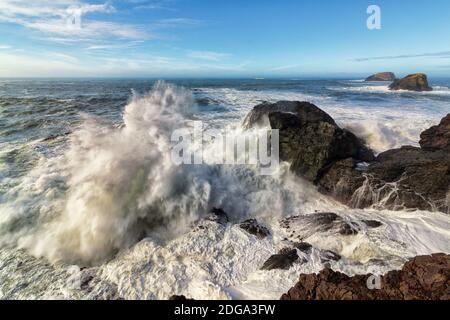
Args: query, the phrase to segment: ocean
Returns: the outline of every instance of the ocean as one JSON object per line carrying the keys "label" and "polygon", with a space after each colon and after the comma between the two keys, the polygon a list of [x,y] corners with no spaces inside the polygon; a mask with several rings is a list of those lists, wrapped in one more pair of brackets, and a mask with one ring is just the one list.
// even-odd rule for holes
{"label": "ocean", "polygon": [[[165,299],[174,294],[182,294],[197,299],[277,299],[295,283],[300,273],[319,272],[323,267],[319,250],[332,250],[343,256],[341,260],[331,262],[333,269],[350,275],[366,273],[381,274],[401,267],[408,258],[421,254],[440,252],[450,253],[450,215],[436,212],[351,209],[319,193],[313,185],[292,174],[284,162],[275,176],[260,176],[251,165],[174,165],[170,160],[171,132],[191,120],[203,121],[205,128],[226,129],[242,135],[242,119],[256,105],[265,101],[294,100],[311,102],[330,114],[340,126],[352,131],[377,153],[405,145],[417,146],[422,131],[438,123],[450,110],[450,79],[431,79],[432,92],[388,91],[388,83],[366,82],[356,79],[348,80],[248,79],[168,80],[164,82],[141,79],[0,79],[0,298],[94,298]],[[315,212],[334,212],[347,219],[375,219],[384,223],[380,229],[363,229],[357,236],[343,237],[338,234],[313,234],[306,240],[315,247],[308,261],[286,270],[260,271],[265,260],[285,245],[285,234],[278,222],[284,217]],[[256,218],[270,229],[271,236],[262,240],[245,234],[236,224],[248,218]],[[205,228],[196,228],[212,207],[225,209],[231,220],[227,225],[212,224]],[[67,287],[74,267],[82,275],[81,288]],[[204,152],[212,158],[217,151],[211,146]]]}

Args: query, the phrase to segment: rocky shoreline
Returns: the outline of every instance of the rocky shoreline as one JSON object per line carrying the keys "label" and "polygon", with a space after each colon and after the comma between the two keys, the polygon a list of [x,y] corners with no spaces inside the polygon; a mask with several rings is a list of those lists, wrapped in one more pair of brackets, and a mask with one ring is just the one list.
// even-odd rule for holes
{"label": "rocky shoreline", "polygon": [[[363,141],[347,130],[340,128],[328,114],[313,104],[306,102],[281,101],[273,104],[264,103],[255,107],[247,116],[244,122],[246,128],[268,124],[273,129],[278,129],[280,136],[280,159],[291,163],[291,171],[316,185],[319,191],[351,207],[397,210],[428,210],[449,213],[450,191],[450,114],[443,118],[440,124],[421,133],[420,147],[405,146],[387,151],[375,156]],[[381,278],[378,290],[368,290],[367,282],[371,275],[348,276],[332,270],[326,266],[327,259],[340,260],[341,256],[331,251],[321,253],[325,269],[318,274],[301,275],[298,283],[280,298],[286,300],[349,299],[353,300],[366,299],[450,299],[450,256],[445,254],[417,257],[409,261],[401,271],[391,271]],[[379,221],[347,222],[334,213],[318,213],[309,215],[285,218],[280,224],[290,233],[290,242],[298,239],[298,243],[293,242],[293,247],[284,249],[269,258],[263,266],[262,270],[287,269],[294,263],[302,263],[302,258],[297,253],[311,251],[312,245],[301,241],[316,232],[327,232],[331,230],[344,236],[357,235],[360,223],[377,229],[382,225]]]}
{"label": "rocky shoreline", "polygon": [[422,133],[420,143],[421,147],[404,146],[398,149],[392,149],[375,156],[371,150],[365,146],[363,141],[347,130],[340,128],[330,116],[313,104],[306,102],[281,101],[273,104],[264,103],[255,107],[247,116],[243,123],[246,128],[267,124],[273,129],[278,129],[280,136],[280,159],[291,163],[291,171],[315,184],[320,192],[354,208],[372,208],[395,210],[412,210],[417,209],[449,213],[450,191],[450,114],[446,116],[438,126],[429,129]]}
{"label": "rocky shoreline", "polygon": [[450,300],[450,255],[442,254],[435,254],[430,256],[420,256],[408,261],[402,269],[389,272],[383,276],[377,277],[370,274],[351,277],[327,268],[317,274],[302,274],[297,284],[286,293],[282,295],[281,300]]}

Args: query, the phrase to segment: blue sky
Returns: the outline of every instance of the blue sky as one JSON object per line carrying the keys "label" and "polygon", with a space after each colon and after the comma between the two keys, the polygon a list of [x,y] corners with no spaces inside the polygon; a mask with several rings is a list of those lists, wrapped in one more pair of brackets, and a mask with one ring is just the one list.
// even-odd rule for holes
{"label": "blue sky", "polygon": [[[393,71],[401,75],[414,72],[425,72],[432,76],[450,76],[450,0],[423,1],[419,0],[229,0],[35,0],[0,0],[0,77],[154,77],[158,78],[189,77],[358,77],[379,71]],[[367,7],[373,3],[381,8],[381,30],[370,30],[366,27]],[[81,17],[77,25],[74,17]]]}

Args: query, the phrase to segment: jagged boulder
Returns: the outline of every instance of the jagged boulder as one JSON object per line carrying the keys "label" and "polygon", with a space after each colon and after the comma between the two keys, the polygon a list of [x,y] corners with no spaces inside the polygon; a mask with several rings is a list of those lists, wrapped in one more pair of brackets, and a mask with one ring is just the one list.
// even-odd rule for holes
{"label": "jagged boulder", "polygon": [[377,73],[372,75],[365,79],[366,82],[381,81],[395,81],[396,79],[396,77],[394,73],[390,72],[380,72],[382,73]]}
{"label": "jagged boulder", "polygon": [[329,115],[311,103],[305,102],[297,102],[281,101],[274,104],[265,103],[255,107],[247,116],[243,125],[248,128],[260,124],[269,124],[271,128],[279,130],[280,144],[280,160],[291,162],[291,170],[310,181],[316,181],[325,167],[336,161],[350,157],[362,161],[370,161],[374,159],[373,153],[352,133],[345,129],[341,129]]}
{"label": "jagged boulder", "polygon": [[261,269],[262,270],[270,270],[277,269],[288,270],[299,258],[296,249],[284,248],[277,254],[273,255],[270,257],[268,259],[263,265]]}
{"label": "jagged boulder", "polygon": [[320,212],[306,215],[301,215],[293,216],[282,219],[279,223],[281,228],[288,234],[288,238],[293,241],[302,241],[316,234],[321,233],[340,234],[344,236],[354,235],[358,234],[358,230],[352,226],[355,223],[345,221],[344,219],[335,213],[329,212]]}
{"label": "jagged boulder", "polygon": [[412,74],[405,77],[401,79],[395,80],[389,87],[390,90],[399,90],[420,91],[432,91],[433,89],[429,86],[427,77],[425,74],[421,73],[415,73],[417,74]]}
{"label": "jagged boulder", "polygon": [[421,133],[420,139],[420,145],[422,149],[429,150],[443,149],[450,150],[450,112],[447,116],[442,119],[439,125],[430,128]]}
{"label": "jagged boulder", "polygon": [[260,239],[263,239],[270,235],[270,231],[265,227],[261,225],[260,225],[256,219],[250,219],[243,222],[239,225],[240,228],[244,230],[250,234],[254,235]]}
{"label": "jagged boulder", "polygon": [[448,150],[447,116],[440,125],[423,132],[421,142],[422,148],[406,146],[398,149],[392,149],[380,154],[377,158],[366,167],[358,167],[358,163],[351,158],[335,162],[324,169],[323,173],[317,181],[319,191],[332,197],[352,207],[363,208],[374,206],[395,210],[416,209],[449,212],[450,178],[450,154]]}
{"label": "jagged boulder", "polygon": [[[430,256],[421,256],[413,259],[406,263],[402,270],[398,271],[392,271],[381,277],[378,287],[370,274],[351,277],[327,268],[323,270],[318,274],[302,274],[297,284],[281,297],[282,300],[450,300],[450,255],[442,254],[435,254]],[[368,284],[376,284],[373,286],[368,286]]]}
{"label": "jagged boulder", "polygon": [[227,214],[223,209],[219,208],[213,208],[210,213],[209,216],[207,216],[206,220],[212,221],[217,223],[223,225],[227,224],[229,222],[229,218]]}

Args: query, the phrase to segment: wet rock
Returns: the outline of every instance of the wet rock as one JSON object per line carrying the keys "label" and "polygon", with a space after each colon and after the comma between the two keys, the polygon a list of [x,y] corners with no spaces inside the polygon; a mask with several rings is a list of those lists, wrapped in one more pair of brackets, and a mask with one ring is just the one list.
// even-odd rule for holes
{"label": "wet rock", "polygon": [[[270,125],[271,129],[280,129],[280,159],[291,163],[291,170],[300,176],[316,184],[319,191],[353,208],[374,208],[396,210],[414,209],[450,212],[450,166],[449,137],[450,115],[443,119],[441,124],[422,133],[421,148],[407,146],[397,149],[388,150],[374,158],[373,153],[353,134],[338,127],[332,118],[313,104],[306,102],[293,102],[281,101],[274,104],[266,103],[256,106],[247,116],[243,124],[247,127],[263,124]],[[420,84],[425,75],[414,75],[410,77]],[[344,227],[342,234],[354,233],[348,227]],[[303,239],[302,235],[297,235],[297,239]]]}
{"label": "wet rock", "polygon": [[372,228],[377,228],[382,226],[384,224],[380,222],[375,220],[362,220],[362,221],[367,227]]}
{"label": "wet rock", "polygon": [[240,227],[241,228],[251,234],[256,236],[260,239],[264,239],[266,237],[270,235],[270,234],[269,230],[265,227],[259,224],[258,223],[256,219],[250,219],[243,222],[239,225]]}
{"label": "wet rock", "polygon": [[450,300],[450,255],[442,254],[435,254],[430,256],[421,256],[413,259],[406,263],[402,270],[389,272],[380,278],[380,287],[376,289],[369,289],[367,283],[373,283],[371,275],[359,275],[352,277],[346,275],[327,268],[323,270],[318,274],[302,274],[297,284],[281,297],[282,300]]}
{"label": "wet rock", "polygon": [[[317,182],[319,192],[328,195],[341,202],[346,204],[350,204],[353,196],[358,189],[363,185],[365,178],[360,170],[357,170],[357,162],[352,158],[348,158],[333,163],[326,167],[322,175]],[[370,205],[371,203],[366,204]]]}
{"label": "wet rock", "polygon": [[421,133],[420,138],[421,138],[420,143],[421,148],[425,150],[434,150],[443,149],[450,150],[450,112],[447,116],[442,119],[439,125],[430,128]]}
{"label": "wet rock", "polygon": [[167,300],[178,301],[183,301],[192,300],[194,299],[189,299],[187,298],[183,295],[173,295]]}
{"label": "wet rock", "polygon": [[62,134],[57,134],[51,135],[47,137],[42,140],[43,142],[47,142],[55,140],[61,137],[67,136],[71,134],[73,132],[69,131],[67,132],[66,132]]}
{"label": "wet rock", "polygon": [[339,231],[339,234],[346,236],[355,235],[357,235],[359,231],[350,225],[346,223],[344,223],[341,227]]}
{"label": "wet rock", "polygon": [[308,243],[304,242],[298,242],[300,243],[295,243],[294,246],[295,248],[304,253],[309,254],[312,252],[312,245]]}
{"label": "wet rock", "polygon": [[425,148],[405,146],[401,148],[389,150],[381,154],[362,171],[358,166],[358,162],[351,158],[335,162],[324,169],[323,173],[317,181],[319,191],[355,208],[363,208],[372,207],[394,210],[416,209],[449,212],[450,162],[450,154],[447,144],[448,134],[446,130],[449,121],[447,117],[442,120],[441,124],[426,131],[422,136],[421,143]]}
{"label": "wet rock", "polygon": [[244,128],[248,129],[255,126],[268,124],[268,116],[270,113],[277,112],[292,114],[296,116],[299,125],[304,125],[311,122],[326,122],[331,124],[335,124],[335,122],[331,116],[316,106],[308,102],[288,101],[280,101],[274,104],[265,102],[254,107],[252,111],[248,114],[244,120]]}
{"label": "wet rock", "polygon": [[362,190],[361,198],[366,197],[365,202],[369,202],[376,194],[379,199],[383,199],[384,207],[395,210],[409,208],[435,211],[439,210],[444,212],[448,211],[447,195],[449,191],[450,181],[450,153],[444,150],[428,151],[419,148],[411,147],[401,147],[403,148],[390,150],[379,155],[374,163],[370,165],[368,172],[368,183],[364,186],[366,190]]}
{"label": "wet rock", "polygon": [[365,79],[366,82],[373,81],[395,81],[396,79],[396,77],[394,73],[390,72],[380,72],[382,73],[377,73],[373,75],[372,75]]}
{"label": "wet rock", "polygon": [[328,232],[337,234],[343,232],[342,230],[352,229],[352,231],[344,231],[347,233],[356,234],[357,230],[352,227],[339,216],[334,213],[327,212],[323,213],[316,213],[307,215],[295,216],[286,218],[280,221],[280,226],[286,230],[289,234],[290,239],[294,241],[303,240],[315,234]]}
{"label": "wet rock", "polygon": [[332,261],[337,261],[341,260],[342,257],[338,254],[330,250],[324,250],[323,252],[322,250],[320,257],[321,263],[326,263]]}
{"label": "wet rock", "polygon": [[311,103],[305,102],[295,102],[281,101],[274,104],[266,103],[255,107],[247,116],[244,122],[245,127],[263,124],[269,124],[271,128],[279,130],[280,144],[280,160],[291,162],[291,170],[297,174],[311,181],[315,181],[326,166],[335,161],[351,157],[363,161],[370,161],[374,159],[373,153],[352,133],[339,127],[329,115]]}
{"label": "wet rock", "polygon": [[279,253],[275,255],[272,255],[263,265],[261,269],[262,270],[270,270],[277,269],[288,270],[293,264],[293,263],[299,259],[296,249],[287,248],[283,248]]}
{"label": "wet rock", "polygon": [[214,208],[211,210],[211,214],[212,215],[208,216],[207,220],[213,221],[223,225],[227,224],[229,221],[228,215],[226,213],[223,209],[219,208]]}
{"label": "wet rock", "polygon": [[415,73],[417,74],[412,74],[405,77],[401,79],[395,80],[389,87],[390,90],[399,90],[420,91],[432,91],[433,89],[429,86],[428,82],[427,77],[425,74],[421,73]]}

